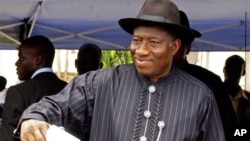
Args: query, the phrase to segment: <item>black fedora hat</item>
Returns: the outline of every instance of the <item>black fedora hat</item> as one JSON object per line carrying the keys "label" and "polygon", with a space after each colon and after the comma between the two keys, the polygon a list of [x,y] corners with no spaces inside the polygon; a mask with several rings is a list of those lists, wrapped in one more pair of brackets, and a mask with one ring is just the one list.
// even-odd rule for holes
{"label": "black fedora hat", "polygon": [[190,28],[189,20],[185,12],[184,12],[180,10],[179,9],[180,17],[180,23],[188,28],[193,31],[193,32],[196,38],[197,37],[201,37],[201,33],[198,31],[194,29]]}
{"label": "black fedora hat", "polygon": [[170,31],[179,38],[183,40],[193,40],[195,36],[192,30],[189,28],[180,24],[180,17],[179,10],[175,3],[171,1],[167,0],[146,0],[141,9],[137,17],[135,18],[124,18],[119,20],[119,25],[127,32],[131,34],[133,34],[134,29],[138,26],[143,25],[158,25],[163,27]]}

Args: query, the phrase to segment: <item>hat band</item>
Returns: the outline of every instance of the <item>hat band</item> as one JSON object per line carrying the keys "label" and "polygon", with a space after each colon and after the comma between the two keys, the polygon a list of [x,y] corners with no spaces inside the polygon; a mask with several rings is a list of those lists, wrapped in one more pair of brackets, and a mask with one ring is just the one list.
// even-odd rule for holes
{"label": "hat band", "polygon": [[148,20],[156,22],[168,23],[172,23],[170,20],[165,18],[161,16],[151,15],[141,15],[137,17],[138,19],[147,20]]}

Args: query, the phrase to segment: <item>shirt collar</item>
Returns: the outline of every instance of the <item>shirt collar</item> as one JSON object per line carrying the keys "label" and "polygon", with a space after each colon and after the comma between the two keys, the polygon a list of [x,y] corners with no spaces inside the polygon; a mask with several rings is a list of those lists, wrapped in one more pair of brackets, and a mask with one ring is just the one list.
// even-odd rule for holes
{"label": "shirt collar", "polygon": [[[157,80],[158,81],[153,83],[158,83],[167,79],[168,79],[173,76],[173,75],[176,71],[178,68],[177,69],[175,65],[173,65],[173,66],[168,74],[165,75],[161,77]],[[152,83],[153,82],[149,80],[149,78],[141,74],[137,71],[138,75],[140,79],[146,82]]]}
{"label": "shirt collar", "polygon": [[37,74],[44,72],[53,72],[52,68],[42,68],[37,70],[36,70],[31,77],[32,80]]}
{"label": "shirt collar", "polygon": [[231,99],[238,99],[242,97],[246,99],[246,100],[250,100],[249,99],[244,91],[244,90],[241,89],[234,98]]}
{"label": "shirt collar", "polygon": [[242,92],[244,94],[242,94],[245,99],[249,100],[249,99],[245,91],[243,89]]}

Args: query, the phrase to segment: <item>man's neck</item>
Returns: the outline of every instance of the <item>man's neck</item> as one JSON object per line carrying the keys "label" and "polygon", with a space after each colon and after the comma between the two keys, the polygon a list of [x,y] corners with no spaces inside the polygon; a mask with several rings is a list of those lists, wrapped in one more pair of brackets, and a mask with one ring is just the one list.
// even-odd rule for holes
{"label": "man's neck", "polygon": [[233,97],[235,97],[236,96],[238,92],[241,88],[238,84],[235,84],[225,80],[224,85],[227,92],[227,93]]}

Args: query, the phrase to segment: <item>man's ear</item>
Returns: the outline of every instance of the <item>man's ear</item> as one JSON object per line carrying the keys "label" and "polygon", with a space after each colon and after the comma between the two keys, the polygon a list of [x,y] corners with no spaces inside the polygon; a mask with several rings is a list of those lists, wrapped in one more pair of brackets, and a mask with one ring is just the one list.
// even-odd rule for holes
{"label": "man's ear", "polygon": [[173,41],[172,44],[172,55],[175,55],[178,51],[181,46],[181,40],[179,39],[177,39]]}
{"label": "man's ear", "polygon": [[39,67],[42,63],[43,65],[43,62],[44,60],[42,55],[40,53],[39,55],[37,55],[36,59],[36,63]]}

